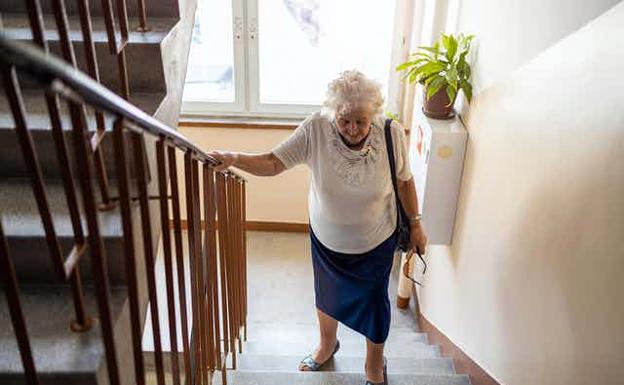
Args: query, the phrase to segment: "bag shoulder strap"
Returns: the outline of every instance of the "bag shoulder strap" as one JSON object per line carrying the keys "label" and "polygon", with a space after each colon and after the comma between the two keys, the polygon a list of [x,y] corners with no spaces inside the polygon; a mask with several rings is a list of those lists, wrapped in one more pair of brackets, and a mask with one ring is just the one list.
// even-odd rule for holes
{"label": "bag shoulder strap", "polygon": [[386,119],[384,131],[385,131],[385,136],[387,151],[388,158],[390,166],[390,170],[393,187],[396,199],[398,204],[399,200],[397,183],[396,172],[395,160],[393,144],[392,136],[391,131],[391,125],[392,119]]}

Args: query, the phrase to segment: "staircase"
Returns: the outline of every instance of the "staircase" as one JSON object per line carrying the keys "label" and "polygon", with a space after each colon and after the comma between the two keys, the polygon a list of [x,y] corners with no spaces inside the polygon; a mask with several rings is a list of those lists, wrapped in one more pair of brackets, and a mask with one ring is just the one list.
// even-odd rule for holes
{"label": "staircase", "polygon": [[[297,370],[299,361],[314,350],[318,343],[318,329],[315,310],[309,238],[307,234],[253,233],[248,235],[248,268],[250,272],[248,288],[251,297],[247,327],[248,339],[242,345],[242,353],[237,355],[235,369],[227,371],[227,384],[235,385],[364,385],[364,367],[366,344],[363,336],[339,323],[337,335],[341,345],[339,352],[318,372],[301,372]],[[452,358],[442,357],[438,346],[428,344],[427,334],[419,332],[413,307],[403,311],[392,305],[391,330],[384,350],[387,358],[388,383],[394,385],[471,385],[468,376],[456,373]],[[399,268],[397,258],[390,277],[389,298],[396,296]],[[215,383],[220,383],[220,374],[216,373]],[[232,361],[227,365],[232,369]]]}
{"label": "staircase", "polygon": [[[315,385],[344,384],[363,385],[365,381],[364,369],[365,345],[363,337],[343,327],[339,334],[341,348],[334,358],[330,360],[321,372],[298,372],[297,368],[300,360],[315,348],[315,342],[318,338],[318,332],[310,328],[304,330],[294,327],[275,330],[270,328],[250,330],[250,339],[243,347],[243,354],[238,355],[237,370],[228,372],[228,383],[236,385],[275,385],[298,384]],[[427,335],[408,330],[396,329],[391,332],[385,351],[387,359],[388,383],[395,385],[470,385],[468,376],[455,374],[452,359],[440,357],[439,347],[427,344]]]}

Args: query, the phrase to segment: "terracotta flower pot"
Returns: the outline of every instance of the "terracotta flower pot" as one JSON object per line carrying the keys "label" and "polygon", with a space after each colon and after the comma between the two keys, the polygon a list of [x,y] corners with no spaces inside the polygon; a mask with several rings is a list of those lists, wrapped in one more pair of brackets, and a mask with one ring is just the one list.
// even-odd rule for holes
{"label": "terracotta flower pot", "polygon": [[436,119],[450,119],[455,116],[455,112],[453,108],[455,100],[450,101],[446,92],[446,85],[437,91],[431,98],[427,99],[427,93],[425,87],[423,87],[423,113],[428,117]]}

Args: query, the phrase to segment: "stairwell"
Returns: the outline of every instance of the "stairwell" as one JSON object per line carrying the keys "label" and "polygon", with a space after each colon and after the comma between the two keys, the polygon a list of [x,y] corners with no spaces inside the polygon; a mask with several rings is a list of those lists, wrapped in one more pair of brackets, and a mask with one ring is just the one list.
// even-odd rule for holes
{"label": "stairwell", "polygon": [[[13,114],[4,93],[0,97],[0,207],[2,228],[20,286],[20,299],[39,384],[110,384],[107,354],[98,318],[90,329],[81,331],[72,330],[70,319],[75,312],[72,287],[68,281],[59,278],[49,254],[49,241],[31,184],[32,171],[24,160],[16,135]],[[342,326],[338,331],[342,349],[321,373],[297,372],[298,361],[315,348],[316,336],[313,291],[308,239],[304,235],[258,234],[249,237],[249,269],[251,273],[247,291],[252,294],[246,333],[249,337],[242,345],[241,354],[225,354],[231,369],[223,379],[219,371],[211,367],[212,383],[246,384],[363,384],[364,338]],[[159,0],[147,3],[148,32],[137,32],[138,16],[135,7],[128,6],[130,30],[125,50],[128,70],[129,102],[171,127],[177,123],[196,1]],[[441,356],[439,347],[428,344],[427,334],[420,333],[412,311],[402,312],[393,308],[392,330],[386,346],[389,382],[396,385],[468,385],[469,377],[455,372],[452,360]],[[57,154],[44,94],[34,81],[19,76],[28,127],[37,156],[51,217],[61,250],[66,253],[74,247],[75,231],[62,179],[63,171],[56,159]],[[131,310],[121,207],[117,204],[111,209],[97,213],[110,285],[108,302],[121,384],[137,383],[133,366]],[[0,297],[0,384],[7,385],[31,383],[26,375],[5,295]],[[150,260],[149,249],[155,252],[161,235],[157,200],[148,204],[152,219],[151,245],[146,246],[139,237],[134,238],[141,331],[153,318],[147,316]],[[122,93],[117,60],[110,52],[101,4],[93,1],[91,29],[101,83],[118,93]],[[33,38],[24,1],[8,0],[0,4],[2,34],[20,42],[31,42]],[[112,198],[121,196],[112,133],[112,118],[108,115],[101,147]],[[77,8],[74,2],[66,2],[70,37],[74,45],[79,68],[88,72]],[[98,309],[90,256],[88,251],[80,264],[84,284],[86,314],[97,315]],[[53,0],[41,1],[46,38],[53,54],[61,56],[61,41],[53,19]],[[157,173],[153,139],[145,137],[149,193],[156,192]],[[160,366],[149,353],[144,359],[155,366],[146,375],[148,384],[164,383],[159,370],[168,370],[167,383],[171,381],[171,354]],[[142,228],[139,202],[130,202],[131,226],[138,234]],[[69,111],[61,102],[61,120],[66,142],[71,143]],[[96,132],[96,115],[87,108],[86,119],[89,132]],[[80,167],[70,150],[70,170],[76,175]],[[138,178],[137,166],[129,165],[130,179]],[[197,376],[185,379],[187,383],[202,383]],[[395,293],[396,265],[390,292]],[[166,322],[165,317],[160,317],[162,327]]]}

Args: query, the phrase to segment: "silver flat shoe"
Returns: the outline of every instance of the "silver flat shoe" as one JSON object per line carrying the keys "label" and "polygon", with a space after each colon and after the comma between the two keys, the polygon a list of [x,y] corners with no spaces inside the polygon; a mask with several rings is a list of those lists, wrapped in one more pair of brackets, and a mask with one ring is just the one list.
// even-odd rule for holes
{"label": "silver flat shoe", "polygon": [[303,370],[306,371],[319,371],[322,367],[324,365],[337,353],[340,347],[339,339],[338,341],[337,339],[336,344],[334,350],[328,359],[321,363],[316,362],[312,357],[312,354],[308,355],[299,363],[302,364],[308,368],[308,370]]}

